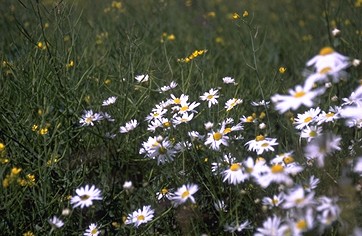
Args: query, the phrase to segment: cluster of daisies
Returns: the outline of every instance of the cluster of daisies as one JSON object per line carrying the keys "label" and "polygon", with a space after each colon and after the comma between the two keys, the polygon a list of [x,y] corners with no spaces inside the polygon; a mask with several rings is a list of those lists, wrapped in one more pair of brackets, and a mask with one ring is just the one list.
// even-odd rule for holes
{"label": "cluster of daisies", "polygon": [[[164,165],[177,159],[180,153],[202,146],[215,152],[216,159],[211,163],[210,171],[228,185],[238,185],[250,180],[264,189],[275,183],[280,191],[272,196],[267,196],[262,199],[262,204],[265,209],[278,209],[279,214],[275,214],[265,220],[262,226],[255,228],[255,235],[282,235],[287,234],[300,235],[313,229],[321,232],[337,220],[341,211],[337,203],[338,199],[325,196],[316,196],[314,190],[321,181],[313,175],[302,180],[295,177],[302,172],[306,166],[315,163],[319,167],[323,167],[327,157],[341,149],[341,136],[333,133],[329,130],[330,125],[342,120],[347,127],[362,128],[362,86],[358,87],[348,98],[343,98],[340,106],[332,106],[325,110],[317,106],[318,100],[334,84],[347,79],[349,75],[345,70],[350,67],[359,65],[359,61],[337,53],[330,46],[321,49],[319,54],[308,61],[305,65],[309,68],[304,84],[289,90],[289,95],[277,94],[271,97],[275,110],[280,113],[308,108],[303,112],[298,114],[293,120],[293,125],[303,141],[305,162],[299,164],[293,156],[293,149],[281,154],[274,155],[279,143],[276,137],[268,137],[267,131],[254,137],[246,139],[244,129],[257,126],[260,133],[268,127],[263,121],[266,115],[265,111],[270,108],[270,102],[264,100],[251,102],[252,106],[261,108],[262,112],[240,117],[238,120],[226,116],[236,107],[243,104],[243,99],[235,97],[224,101],[224,105],[220,109],[221,88],[212,88],[200,95],[197,100],[191,100],[188,94],[175,95],[172,90],[179,86],[173,80],[169,85],[158,88],[160,93],[169,93],[168,97],[154,106],[144,120],[147,124],[147,130],[151,135],[141,143],[139,154],[151,161],[156,161],[158,165]],[[185,184],[173,192],[163,189],[155,195],[157,199],[167,198],[175,207],[188,201],[196,203],[194,195],[199,189],[198,184]],[[77,189],[77,195],[70,200],[74,207],[82,207],[91,205],[93,200],[101,200],[99,190],[86,186],[85,190]],[[202,112],[213,107],[226,114],[224,119],[217,123],[201,121],[204,125],[201,130],[189,130],[190,125],[186,125],[201,117]],[[146,205],[127,216],[125,224],[131,224],[137,227],[153,220],[155,212],[151,205]],[[89,109],[80,120],[82,126],[91,126],[102,120],[113,121],[112,117],[104,112],[95,113]],[[252,228],[249,220],[236,220],[224,226],[226,232],[239,232]],[[238,157],[226,150],[231,144],[244,146],[248,157]],[[133,131],[139,124],[138,120],[132,119],[118,129],[123,134]],[[214,205],[217,211],[228,212],[228,207],[221,198]],[[353,171],[362,174],[362,157],[356,159]],[[238,85],[232,77],[225,77],[221,80],[227,86]],[[138,83],[146,83],[149,79],[149,75],[140,75],[135,78]],[[117,97],[110,97],[101,104],[106,107],[116,102]],[[85,235],[94,235],[88,231],[97,232],[97,226],[92,223]],[[57,217],[50,219],[52,225],[63,225]],[[175,135],[176,130],[188,130],[184,135]]]}

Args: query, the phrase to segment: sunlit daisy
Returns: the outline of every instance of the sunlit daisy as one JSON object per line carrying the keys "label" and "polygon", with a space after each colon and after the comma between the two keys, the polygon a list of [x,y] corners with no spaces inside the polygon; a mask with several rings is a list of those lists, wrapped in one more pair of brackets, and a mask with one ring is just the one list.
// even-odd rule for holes
{"label": "sunlit daisy", "polygon": [[243,101],[242,99],[234,98],[230,99],[225,103],[225,105],[226,111],[230,111],[231,110],[237,105],[241,104]]}
{"label": "sunlit daisy", "polygon": [[229,225],[230,224],[226,224],[224,227],[224,231],[232,233],[237,232],[241,232],[245,229],[249,229],[253,227],[249,226],[251,225],[251,221],[250,223],[248,220],[245,221],[241,223],[238,223],[234,222]]}
{"label": "sunlit daisy", "polygon": [[273,208],[274,207],[278,207],[284,200],[284,193],[280,193],[277,195],[273,195],[272,199],[271,197],[264,197],[262,200],[262,204],[269,207],[269,209]]}
{"label": "sunlit daisy", "polygon": [[318,116],[316,119],[318,123],[318,125],[320,125],[324,123],[333,122],[341,117],[339,115],[341,108],[337,106],[334,107],[330,107],[329,110],[329,112],[322,111]]}
{"label": "sunlit daisy", "polygon": [[59,228],[63,227],[64,223],[64,222],[57,217],[55,216],[54,216],[48,220],[49,223],[53,229],[58,228]]}
{"label": "sunlit daisy", "polygon": [[298,129],[300,130],[304,128],[312,123],[316,121],[316,118],[321,111],[321,110],[318,106],[316,109],[312,108],[302,114],[298,114],[297,116],[298,117],[294,119],[294,123],[292,124],[296,125],[296,129]]}
{"label": "sunlit daisy", "polygon": [[258,155],[262,154],[265,151],[274,151],[274,150],[273,146],[278,145],[277,140],[278,139],[265,137],[262,135],[260,135],[255,138],[255,139],[249,141],[244,145],[247,146],[248,146],[248,150],[251,151],[256,151]]}
{"label": "sunlit daisy", "polygon": [[191,121],[193,119],[194,115],[194,113],[183,113],[181,116],[177,115],[174,116],[172,120],[172,124],[174,124],[176,126],[183,123],[187,123]]}
{"label": "sunlit daisy", "polygon": [[173,81],[169,84],[171,85],[164,86],[159,89],[160,93],[168,91],[173,89],[177,87],[179,85],[174,81]]}
{"label": "sunlit daisy", "polygon": [[308,181],[303,184],[303,189],[304,187],[305,191],[310,192],[314,189],[316,188],[320,181],[320,179],[315,177],[313,174],[308,180]]}
{"label": "sunlit daisy", "polygon": [[288,192],[290,193],[286,194],[284,198],[285,200],[283,204],[283,208],[289,209],[290,208],[304,208],[308,206],[313,206],[311,205],[315,204],[314,194],[316,194],[312,191],[308,193],[306,193],[303,187],[299,186]]}
{"label": "sunlit daisy", "polygon": [[82,126],[90,126],[88,125],[94,126],[94,124],[93,122],[99,121],[103,119],[103,116],[99,113],[95,113],[91,110],[87,111],[85,111],[85,113],[82,117],[79,122]]}
{"label": "sunlit daisy", "polygon": [[282,224],[281,218],[275,215],[272,216],[274,217],[268,217],[266,221],[263,222],[263,227],[258,227],[256,230],[258,231],[253,235],[256,236],[281,236],[286,234],[286,233],[289,229],[288,225],[284,224]]}
{"label": "sunlit daisy", "polygon": [[174,148],[172,144],[167,137],[165,139],[161,136],[156,136],[158,137],[149,137],[147,141],[142,143],[142,147],[139,152],[141,154],[145,154],[145,158],[146,157],[153,159],[157,159],[157,163],[159,164],[163,164],[166,162],[173,161],[174,156],[175,156],[178,151]]}
{"label": "sunlit daisy", "polygon": [[85,233],[82,235],[87,236],[96,236],[100,234],[100,232],[96,224],[92,223],[90,224],[88,229],[86,229]]}
{"label": "sunlit daisy", "polygon": [[149,75],[145,74],[146,75],[141,74],[143,75],[139,75],[135,76],[135,80],[139,83],[143,83],[148,81],[149,79]]}
{"label": "sunlit daisy", "polygon": [[244,174],[243,168],[241,164],[242,163],[233,163],[231,164],[230,164],[229,168],[223,171],[222,174],[224,178],[223,177],[223,182],[227,182],[226,181],[230,184],[236,185],[244,181],[248,176],[249,175]]}
{"label": "sunlit daisy", "polygon": [[228,142],[229,138],[228,136],[224,134],[225,127],[223,125],[217,132],[213,131],[209,133],[208,133],[206,141],[205,140],[205,145],[209,146],[214,150],[220,150],[220,147],[221,145],[228,146]]}
{"label": "sunlit daisy", "polygon": [[327,226],[331,226],[330,225],[337,220],[341,212],[341,210],[336,202],[338,200],[335,198],[331,198],[324,196],[318,198],[318,204],[317,208],[316,208],[319,214],[318,214],[317,218],[319,222]]}
{"label": "sunlit daisy", "polygon": [[126,133],[134,129],[138,126],[138,121],[134,119],[132,120],[131,120],[124,125],[126,126],[121,126],[120,129],[120,133]]}
{"label": "sunlit daisy", "polygon": [[117,99],[117,97],[113,96],[110,97],[102,102],[102,106],[108,106],[115,103]]}
{"label": "sunlit daisy", "polygon": [[76,191],[77,195],[72,197],[70,201],[71,204],[73,204],[73,208],[75,208],[79,206],[82,208],[91,206],[93,204],[93,200],[102,200],[101,191],[98,189],[93,185],[90,188],[89,185],[85,185],[87,186],[76,189]]}
{"label": "sunlit daisy", "polygon": [[179,97],[174,96],[176,95],[171,94],[170,97],[171,95],[171,99],[170,99],[172,104],[180,105],[182,103],[187,103],[189,96],[184,94],[180,94],[182,95]]}
{"label": "sunlit daisy", "polygon": [[177,206],[184,203],[189,199],[192,203],[195,203],[195,199],[193,196],[198,190],[198,186],[195,184],[187,184],[177,189],[177,190],[173,195],[171,199],[172,199],[174,206]]}
{"label": "sunlit daisy", "polygon": [[189,112],[193,112],[197,113],[198,112],[194,109],[200,105],[200,103],[194,102],[191,103],[187,102],[182,102],[182,103],[172,107],[172,110],[178,112],[180,114],[186,113]]}
{"label": "sunlit daisy", "polygon": [[235,84],[235,79],[231,77],[224,77],[223,79],[222,77],[223,83],[228,84],[238,85],[237,84],[236,82]]}
{"label": "sunlit daisy", "polygon": [[126,224],[135,224],[133,225],[137,228],[142,224],[146,223],[152,220],[154,216],[154,210],[149,205],[147,206],[143,206],[143,208],[141,209],[139,209],[128,215],[126,220],[125,223]]}
{"label": "sunlit daisy", "polygon": [[317,159],[317,163],[319,167],[323,167],[324,165],[324,160],[326,156],[332,153],[341,149],[340,145],[341,137],[335,135],[330,133],[328,133],[320,135],[312,140],[308,144],[304,149],[306,158],[309,159]]}
{"label": "sunlit daisy", "polygon": [[206,92],[201,96],[200,97],[201,100],[209,102],[208,103],[208,105],[209,109],[212,105],[214,105],[218,103],[217,99],[219,98],[218,91],[217,89],[212,89],[214,88],[211,89],[207,92]]}
{"label": "sunlit daisy", "polygon": [[309,142],[313,139],[321,135],[322,133],[322,127],[318,126],[306,126],[301,132],[301,133],[300,137],[308,140],[306,141]]}
{"label": "sunlit daisy", "polygon": [[172,196],[171,189],[163,188],[158,192],[156,193],[156,197],[158,201],[163,200],[161,199],[166,199],[171,200]]}
{"label": "sunlit daisy", "polygon": [[162,119],[163,117],[167,112],[167,110],[163,108],[158,108],[160,109],[154,110],[147,116],[145,120],[147,121],[151,121],[157,119]]}

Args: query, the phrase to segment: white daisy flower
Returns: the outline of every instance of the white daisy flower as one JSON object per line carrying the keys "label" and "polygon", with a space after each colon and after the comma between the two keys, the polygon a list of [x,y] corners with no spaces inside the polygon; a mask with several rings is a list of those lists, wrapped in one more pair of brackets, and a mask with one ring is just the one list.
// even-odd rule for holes
{"label": "white daisy flower", "polygon": [[274,150],[273,146],[278,145],[277,140],[278,139],[265,137],[262,135],[260,135],[255,138],[255,139],[249,141],[244,145],[247,146],[248,146],[248,150],[251,151],[256,151],[258,155],[262,154],[265,151],[274,151]]}
{"label": "white daisy flower", "polygon": [[321,110],[318,106],[316,109],[312,108],[302,114],[298,114],[297,116],[298,117],[294,119],[294,123],[292,124],[296,125],[296,129],[302,130],[304,128],[316,121],[316,117],[318,116],[321,111]]}
{"label": "white daisy flower", "polygon": [[253,235],[256,236],[279,236],[286,235],[286,233],[290,230],[287,224],[282,224],[281,218],[275,215],[272,216],[274,217],[268,217],[266,221],[263,222],[263,227],[258,227],[256,230],[258,231]]}
{"label": "white daisy flower", "polygon": [[231,77],[224,77],[223,79],[222,77],[223,83],[228,84],[232,84],[237,85],[237,83],[235,83],[235,79]]}
{"label": "white daisy flower", "polygon": [[79,122],[82,126],[90,126],[88,125],[94,126],[94,123],[92,122],[98,122],[103,119],[103,116],[99,113],[95,113],[91,110],[87,110],[89,111],[85,111],[85,113],[82,117]]}
{"label": "white daisy flower", "polygon": [[96,236],[100,234],[100,232],[96,224],[92,223],[88,226],[90,227],[85,231],[86,232],[82,235],[87,236]]}
{"label": "white daisy flower", "polygon": [[93,185],[90,188],[89,185],[85,185],[87,186],[76,189],[76,196],[72,196],[71,200],[70,198],[70,203],[73,204],[73,208],[75,208],[79,206],[82,208],[91,206],[93,204],[93,200],[102,200],[101,191],[98,189]]}
{"label": "white daisy flower", "polygon": [[264,197],[262,200],[262,204],[269,207],[269,209],[273,208],[274,207],[278,207],[282,202],[283,204],[284,198],[284,193],[280,193],[277,195],[273,195],[272,199],[271,197]]}
{"label": "white daisy flower", "polygon": [[211,149],[216,150],[220,150],[220,145],[228,146],[228,142],[229,138],[228,136],[224,134],[225,127],[223,125],[217,132],[213,131],[207,134],[207,138],[205,142],[205,145],[210,145]]}
{"label": "white daisy flower", "polygon": [[228,181],[229,184],[237,185],[238,184],[245,181],[246,178],[248,178],[248,175],[244,173],[241,163],[232,163],[229,167],[229,168],[223,171],[222,174],[224,178],[223,177],[223,182]]}
{"label": "white daisy flower", "polygon": [[308,140],[306,141],[309,142],[313,139],[321,135],[322,133],[322,127],[318,126],[308,126],[302,130],[301,133],[300,137]]}
{"label": "white daisy flower", "polygon": [[289,193],[284,196],[285,200],[283,204],[283,208],[288,209],[293,208],[297,208],[301,209],[315,204],[314,194],[315,194],[313,191],[306,193],[303,187],[299,186],[290,191]]}
{"label": "white daisy flower", "polygon": [[230,99],[225,103],[225,105],[226,111],[230,111],[231,110],[237,105],[242,103],[243,101],[242,99],[234,98]]}
{"label": "white daisy flower", "polygon": [[102,102],[102,106],[108,106],[115,103],[117,99],[117,97],[113,96],[112,96],[108,98]]}
{"label": "white daisy flower", "polygon": [[126,126],[121,126],[120,129],[120,133],[126,133],[130,131],[135,129],[139,124],[137,120],[133,119],[134,120],[131,120],[124,125]]}
{"label": "white daisy flower", "polygon": [[207,93],[206,91],[201,97],[200,95],[200,99],[203,101],[207,101],[208,102],[208,106],[209,108],[213,105],[217,104],[218,102],[217,98],[218,99],[219,98],[218,91],[217,89],[212,89],[214,88],[210,89]]}
{"label": "white daisy flower", "polygon": [[285,113],[288,109],[296,110],[302,105],[304,105],[308,107],[312,107],[314,104],[313,100],[319,95],[320,95],[325,92],[325,88],[321,88],[313,90],[312,89],[312,84],[310,85],[305,85],[302,87],[301,85],[297,85],[293,91],[293,89],[289,89],[289,94],[291,95],[281,95],[277,94],[272,96],[271,99],[272,101],[275,105],[275,109],[280,113]]}
{"label": "white daisy flower", "polygon": [[133,225],[137,228],[142,224],[146,223],[152,220],[154,216],[154,211],[151,207],[150,205],[146,206],[142,206],[144,207],[141,209],[139,209],[128,215],[126,220],[125,223],[126,224],[135,224]]}
{"label": "white daisy flower", "polygon": [[143,83],[148,81],[149,79],[149,75],[145,74],[143,76],[143,74],[141,75],[137,75],[135,78],[135,80],[139,83]]}
{"label": "white daisy flower", "polygon": [[174,206],[177,206],[184,203],[189,199],[192,203],[195,203],[195,199],[193,196],[198,190],[198,186],[195,184],[187,184],[177,189],[177,190],[173,195],[171,199],[172,199]]}
{"label": "white daisy flower", "polygon": [[64,223],[62,220],[55,216],[54,216],[48,220],[49,224],[51,225],[52,229],[60,228],[63,227]]}
{"label": "white daisy flower", "polygon": [[253,227],[249,226],[251,225],[251,221],[250,223],[248,220],[245,221],[241,223],[238,223],[234,222],[229,225],[227,223],[224,227],[224,231],[232,233],[237,232],[241,232],[245,229],[249,229]]}

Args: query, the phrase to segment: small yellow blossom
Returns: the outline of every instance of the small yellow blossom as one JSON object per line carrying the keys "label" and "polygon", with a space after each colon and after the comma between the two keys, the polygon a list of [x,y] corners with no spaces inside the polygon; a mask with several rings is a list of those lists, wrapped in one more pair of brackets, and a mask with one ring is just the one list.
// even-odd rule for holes
{"label": "small yellow blossom", "polygon": [[45,43],[43,42],[38,42],[37,44],[37,48],[40,49],[45,50],[47,47]]}
{"label": "small yellow blossom", "polygon": [[4,144],[0,142],[0,152],[4,151],[5,149],[5,144]]}
{"label": "small yellow blossom", "polygon": [[167,36],[167,40],[170,41],[174,41],[176,38],[174,34],[171,34]]}
{"label": "small yellow blossom", "polygon": [[187,63],[199,56],[202,55],[207,52],[206,48],[205,50],[195,50],[192,54],[185,58],[178,59],[177,61],[179,62],[183,62]]}
{"label": "small yellow blossom", "polygon": [[9,177],[7,176],[3,179],[2,184],[3,188],[5,188],[9,187],[10,184]]}
{"label": "small yellow blossom", "polygon": [[69,68],[73,67],[74,65],[74,61],[72,60],[70,60],[69,63],[66,64],[66,67]]}
{"label": "small yellow blossom", "polygon": [[34,124],[32,127],[32,131],[38,131],[36,130],[40,127],[38,125]]}
{"label": "small yellow blossom", "polygon": [[243,17],[247,17],[249,15],[248,11],[245,10],[242,15]]}
{"label": "small yellow blossom", "polygon": [[206,16],[212,18],[214,18],[216,15],[217,14],[213,11],[209,12],[208,12]]}
{"label": "small yellow blossom", "polygon": [[2,164],[6,164],[10,162],[11,161],[7,158],[0,158],[0,163]]}
{"label": "small yellow blossom", "polygon": [[117,9],[121,9],[122,7],[122,2],[113,1],[111,5],[113,9],[114,8]]}
{"label": "small yellow blossom", "polygon": [[240,15],[237,13],[233,13],[232,15],[232,19],[234,19],[235,20],[240,18]]}
{"label": "small yellow blossom", "polygon": [[28,231],[24,233],[23,236],[35,236],[35,234],[30,231]]}
{"label": "small yellow blossom", "polygon": [[279,73],[282,74],[284,74],[286,72],[287,68],[282,66],[279,68]]}
{"label": "small yellow blossom", "polygon": [[13,167],[11,171],[11,175],[14,176],[18,175],[21,171],[22,169],[21,168]]}
{"label": "small yellow blossom", "polygon": [[105,85],[109,85],[112,81],[111,79],[106,79],[104,82]]}
{"label": "small yellow blossom", "polygon": [[45,128],[40,129],[39,132],[40,135],[46,135],[48,132],[48,128],[44,127]]}

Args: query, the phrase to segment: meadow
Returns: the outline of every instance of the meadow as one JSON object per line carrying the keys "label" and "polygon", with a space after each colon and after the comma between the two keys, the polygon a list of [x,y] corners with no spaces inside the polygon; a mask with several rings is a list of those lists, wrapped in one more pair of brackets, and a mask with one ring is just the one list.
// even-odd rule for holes
{"label": "meadow", "polygon": [[362,0],[322,0],[310,1],[276,0],[128,0],[60,1],[40,0],[3,0],[0,4],[0,99],[0,234],[29,236],[42,235],[330,235],[362,235],[362,69],[360,64],[362,41]]}

